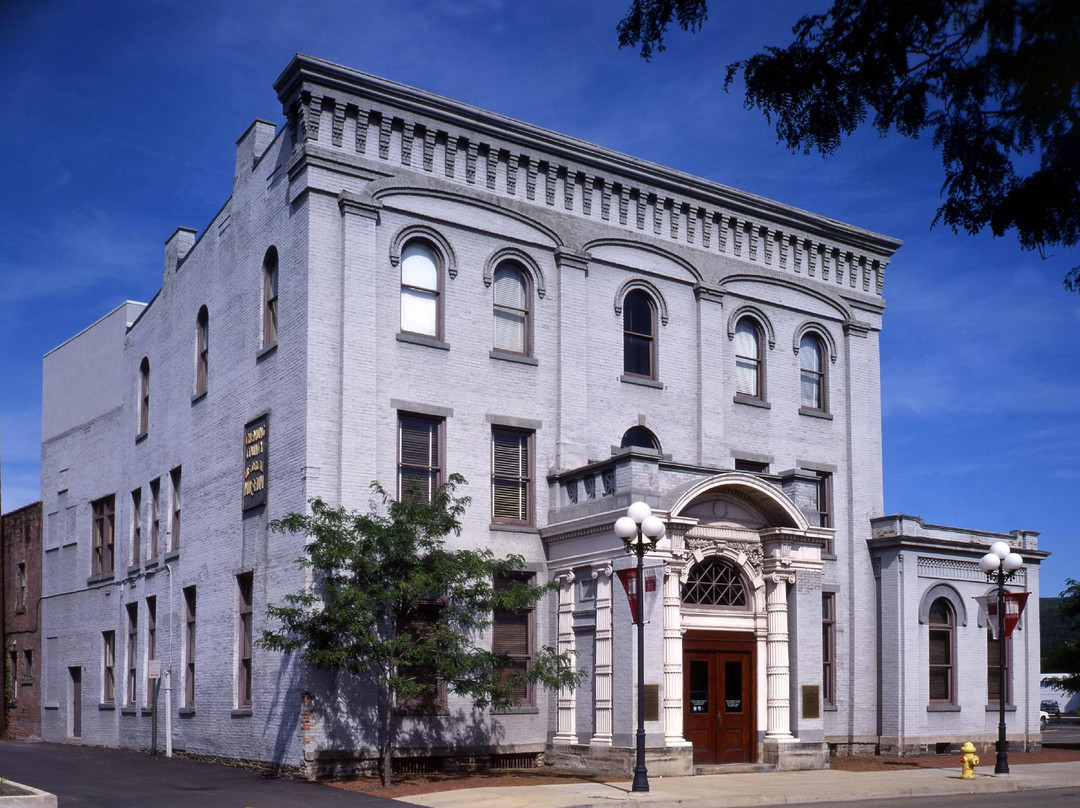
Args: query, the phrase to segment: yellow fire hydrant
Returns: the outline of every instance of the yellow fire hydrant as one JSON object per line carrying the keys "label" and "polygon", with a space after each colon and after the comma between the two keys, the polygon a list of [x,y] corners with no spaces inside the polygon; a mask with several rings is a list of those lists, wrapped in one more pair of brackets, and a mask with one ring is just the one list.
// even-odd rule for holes
{"label": "yellow fire hydrant", "polygon": [[961,778],[966,779],[974,778],[975,774],[974,769],[980,762],[974,746],[969,740],[961,748],[962,755],[961,758],[962,769]]}

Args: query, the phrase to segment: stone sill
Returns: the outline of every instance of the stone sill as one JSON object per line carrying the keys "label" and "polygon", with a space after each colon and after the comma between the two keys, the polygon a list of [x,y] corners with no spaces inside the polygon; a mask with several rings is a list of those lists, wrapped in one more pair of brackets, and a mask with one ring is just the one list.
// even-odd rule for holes
{"label": "stone sill", "polygon": [[528,355],[498,350],[490,350],[489,357],[493,359],[532,366],[538,366],[538,360],[534,357]]}
{"label": "stone sill", "polygon": [[256,355],[256,362],[260,364],[263,360],[276,352],[278,345],[276,341],[259,350]]}
{"label": "stone sill", "polygon": [[656,380],[643,377],[632,376],[624,374],[619,377],[621,382],[631,384],[663,390],[664,384]]}
{"label": "stone sill", "polygon": [[250,717],[254,714],[251,708],[239,708],[231,710],[230,715],[231,718],[241,718]]}
{"label": "stone sill", "polygon": [[826,420],[833,420],[833,416],[831,413],[821,410],[811,409],[813,408],[799,407],[799,414],[804,416]]}
{"label": "stone sill", "polygon": [[764,409],[771,409],[771,404],[764,400],[747,396],[736,394],[733,399],[733,403],[741,404]]}
{"label": "stone sill", "polygon": [[397,341],[405,343],[428,347],[447,351],[451,348],[448,343],[440,339],[426,335],[417,334],[409,332],[398,332],[396,336]]}

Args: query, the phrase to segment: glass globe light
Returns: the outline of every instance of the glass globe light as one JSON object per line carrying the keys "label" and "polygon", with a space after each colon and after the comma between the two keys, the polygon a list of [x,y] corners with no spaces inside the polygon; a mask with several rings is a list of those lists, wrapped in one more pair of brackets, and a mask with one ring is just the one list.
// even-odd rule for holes
{"label": "glass globe light", "polygon": [[997,570],[1001,563],[999,556],[992,552],[991,552],[984,555],[979,561],[979,565],[983,572],[989,573]]}
{"label": "glass globe light", "polygon": [[617,536],[625,542],[631,542],[636,538],[638,527],[637,523],[630,516],[622,516],[614,523],[614,530]]}
{"label": "glass globe light", "polygon": [[990,547],[990,552],[996,555],[1000,559],[1004,559],[1011,551],[1011,549],[1007,543],[1003,541],[996,541]]}
{"label": "glass globe light", "polygon": [[650,515],[642,522],[642,532],[655,543],[665,534],[666,530],[664,523],[660,518],[654,515]]}
{"label": "glass globe light", "polygon": [[1017,553],[1011,552],[1006,555],[1002,562],[1004,569],[1011,572],[1020,569],[1023,565],[1023,558]]}
{"label": "glass globe light", "polygon": [[652,513],[650,506],[646,503],[642,501],[636,501],[630,505],[627,511],[627,516],[631,519],[638,525],[641,525]]}

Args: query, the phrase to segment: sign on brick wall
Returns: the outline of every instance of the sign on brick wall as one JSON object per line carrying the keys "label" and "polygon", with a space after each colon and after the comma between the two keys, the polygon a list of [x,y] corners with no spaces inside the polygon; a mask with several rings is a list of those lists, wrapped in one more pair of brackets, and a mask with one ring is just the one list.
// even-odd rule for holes
{"label": "sign on brick wall", "polygon": [[268,479],[268,415],[263,415],[247,424],[244,429],[243,456],[242,509],[246,510],[265,504]]}

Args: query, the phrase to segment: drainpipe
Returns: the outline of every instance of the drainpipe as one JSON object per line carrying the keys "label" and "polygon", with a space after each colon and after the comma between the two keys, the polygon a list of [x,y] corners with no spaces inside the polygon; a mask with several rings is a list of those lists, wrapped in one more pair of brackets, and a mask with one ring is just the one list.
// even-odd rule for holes
{"label": "drainpipe", "polygon": [[174,633],[175,615],[173,609],[173,578],[171,566],[166,563],[165,568],[169,575],[169,667],[164,671],[165,681],[165,732],[166,756],[171,758],[173,749],[172,726],[172,701],[171,666],[174,659]]}

